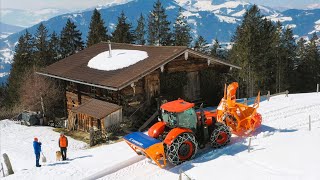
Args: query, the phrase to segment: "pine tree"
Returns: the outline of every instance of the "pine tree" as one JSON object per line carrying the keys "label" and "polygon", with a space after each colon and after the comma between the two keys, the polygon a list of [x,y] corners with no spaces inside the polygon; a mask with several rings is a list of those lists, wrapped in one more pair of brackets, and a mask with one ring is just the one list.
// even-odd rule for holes
{"label": "pine tree", "polygon": [[162,5],[160,1],[161,0],[157,0],[154,5],[152,10],[149,15],[148,20],[148,43],[151,45],[165,46],[173,44],[172,43],[172,35],[170,31],[170,23],[167,19],[167,15],[165,14],[165,10]]}
{"label": "pine tree", "polygon": [[112,40],[113,42],[122,43],[133,43],[134,41],[134,35],[131,30],[132,27],[131,24],[130,24],[126,22],[127,18],[124,13],[123,10],[122,12],[118,18],[118,21],[114,31],[112,34]]}
{"label": "pine tree", "polygon": [[306,40],[302,38],[300,38],[297,44],[296,55],[295,61],[294,63],[294,67],[295,83],[293,84],[294,86],[294,92],[303,92],[304,86],[305,86],[304,77],[305,77],[304,73],[305,69],[304,66],[304,62],[306,58]]}
{"label": "pine tree", "polygon": [[283,88],[278,91],[290,90],[290,92],[296,91],[294,86],[295,82],[294,69],[294,65],[296,57],[296,50],[297,48],[294,37],[293,38],[293,33],[292,29],[288,28],[286,28],[281,39],[281,44],[283,49],[282,51],[283,57],[281,65],[282,65],[282,87]]}
{"label": "pine tree", "polygon": [[295,68],[293,69],[297,69],[300,66],[303,61],[305,57],[306,48],[305,46],[306,40],[302,38],[301,37],[297,43],[297,47],[296,54],[297,54],[295,63],[294,64]]}
{"label": "pine tree", "polygon": [[12,107],[19,102],[20,97],[19,95],[20,89],[24,75],[36,64],[33,57],[34,53],[33,43],[34,41],[32,36],[27,30],[24,35],[20,37],[18,43],[15,48],[15,54],[13,58],[13,61],[12,66],[8,80],[8,87],[7,91],[8,93],[5,100],[5,105],[8,107]]}
{"label": "pine tree", "polygon": [[42,24],[44,23],[40,23],[35,34],[34,41],[34,43],[33,43],[35,47],[34,57],[36,62],[36,66],[38,66],[42,67],[48,64],[48,62],[47,62],[50,57],[49,51],[48,32],[47,28]]}
{"label": "pine tree", "polygon": [[271,21],[268,20],[261,15],[259,8],[254,4],[245,14],[241,25],[237,29],[235,35],[232,39],[234,43],[233,47],[229,54],[230,61],[241,66],[243,70],[235,72],[234,76],[240,78],[238,79],[240,86],[240,96],[252,96],[260,90],[264,93],[268,90],[272,90],[276,88],[271,85],[275,84],[275,77],[271,75],[275,74],[274,69],[274,64],[273,60],[277,58],[275,58],[274,48],[275,28]]}
{"label": "pine tree", "polygon": [[316,86],[316,84],[320,82],[320,70],[319,72],[320,66],[320,55],[319,51],[317,47],[316,41],[318,38],[315,32],[306,47],[305,57],[301,65],[300,66],[300,71],[303,75],[301,82],[305,83],[300,85],[305,87],[301,90],[304,92],[308,92],[313,91]]}
{"label": "pine tree", "polygon": [[201,36],[199,36],[195,43],[194,48],[194,50],[202,53],[207,54],[209,53],[208,44],[205,39]]}
{"label": "pine tree", "polygon": [[146,32],[145,27],[145,20],[142,14],[141,13],[140,17],[137,22],[137,26],[135,30],[135,39],[136,44],[143,45],[146,43],[145,36]]}
{"label": "pine tree", "polygon": [[107,29],[104,25],[104,22],[102,18],[101,19],[101,15],[97,9],[95,9],[91,18],[91,22],[90,23],[87,43],[87,47],[89,47],[94,44],[96,44],[103,41],[107,41],[109,39],[107,34],[108,30]]}
{"label": "pine tree", "polygon": [[61,54],[62,58],[68,57],[69,56],[77,52],[82,50],[84,48],[84,44],[81,37],[82,33],[78,30],[75,28],[77,28],[75,24],[69,19],[68,20],[64,28],[62,29],[60,37],[61,38],[60,45]]}
{"label": "pine tree", "polygon": [[183,16],[181,7],[180,7],[178,15],[175,22],[173,26],[174,26],[174,44],[177,46],[189,46],[191,41],[192,41],[192,36],[191,38],[190,32],[191,28],[190,28],[189,24],[188,24],[185,16]]}
{"label": "pine tree", "polygon": [[214,42],[214,44],[211,49],[210,54],[210,55],[214,57],[218,57],[219,56],[217,51],[218,49],[219,47],[220,49],[220,45],[218,39],[216,38]]}
{"label": "pine tree", "polygon": [[50,37],[49,46],[49,55],[50,53],[49,62],[48,60],[47,65],[49,65],[55,62],[56,62],[61,59],[60,48],[60,40],[58,36],[55,32],[53,32]]}

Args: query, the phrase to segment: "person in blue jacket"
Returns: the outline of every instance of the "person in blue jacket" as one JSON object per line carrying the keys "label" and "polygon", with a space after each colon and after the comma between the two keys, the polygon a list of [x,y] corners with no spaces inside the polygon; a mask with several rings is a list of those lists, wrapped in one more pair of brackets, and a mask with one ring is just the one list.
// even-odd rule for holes
{"label": "person in blue jacket", "polygon": [[41,165],[39,163],[40,158],[41,146],[41,142],[38,142],[38,138],[35,137],[33,142],[34,152],[36,156],[36,167],[41,167]]}

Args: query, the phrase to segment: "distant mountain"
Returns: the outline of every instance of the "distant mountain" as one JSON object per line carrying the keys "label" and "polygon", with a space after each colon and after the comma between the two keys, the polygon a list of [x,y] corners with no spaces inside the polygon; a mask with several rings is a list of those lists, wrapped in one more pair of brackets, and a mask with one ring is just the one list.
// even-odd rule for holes
{"label": "distant mountain", "polygon": [[[201,34],[210,44],[216,38],[223,43],[229,42],[237,27],[241,23],[246,10],[250,8],[252,4],[236,0],[161,0],[162,4],[166,10],[168,16],[168,20],[173,23],[180,7],[183,9],[183,13],[187,18],[187,20],[191,27],[192,35],[195,39]],[[296,37],[307,36],[313,32],[320,32],[320,9],[308,10],[288,10],[281,12],[268,7],[258,6],[263,14],[274,22],[281,21],[284,26],[291,26]],[[123,4],[115,4],[103,6],[97,6],[108,28],[109,33],[113,32],[118,17],[123,10],[134,28],[141,12],[146,18],[152,9],[155,0],[133,0]],[[81,12],[69,13],[57,16],[43,22],[48,29],[50,33],[54,31],[60,33],[65,24],[67,19],[71,19],[75,23],[82,33],[82,36],[85,41],[88,33],[92,12],[92,8]],[[0,39],[0,65],[4,63],[11,63],[14,46],[18,39],[25,31],[22,31],[11,35],[4,39]],[[38,25],[35,25],[27,29],[30,33],[34,34]],[[126,0],[121,1],[126,2]]]}
{"label": "distant mountain", "polygon": [[24,29],[23,27],[15,26],[16,25],[11,25],[0,22],[0,39],[3,39],[14,33],[18,32]]}
{"label": "distant mountain", "polygon": [[5,9],[1,9],[0,14],[1,20],[3,23],[10,24],[23,27],[29,27],[34,25],[42,21],[44,21],[56,16],[59,15],[70,12],[69,10],[53,8],[48,8],[37,10],[25,10],[17,9],[3,8]]}

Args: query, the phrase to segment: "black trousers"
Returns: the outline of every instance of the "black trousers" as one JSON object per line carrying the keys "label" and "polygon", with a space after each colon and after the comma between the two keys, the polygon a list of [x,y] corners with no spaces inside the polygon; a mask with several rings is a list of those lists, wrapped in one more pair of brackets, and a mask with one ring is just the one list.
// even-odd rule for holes
{"label": "black trousers", "polygon": [[60,148],[62,156],[62,160],[66,160],[67,154],[67,148],[66,147],[62,147]]}
{"label": "black trousers", "polygon": [[40,167],[39,161],[40,159],[40,153],[36,153],[35,156],[36,154],[36,167]]}

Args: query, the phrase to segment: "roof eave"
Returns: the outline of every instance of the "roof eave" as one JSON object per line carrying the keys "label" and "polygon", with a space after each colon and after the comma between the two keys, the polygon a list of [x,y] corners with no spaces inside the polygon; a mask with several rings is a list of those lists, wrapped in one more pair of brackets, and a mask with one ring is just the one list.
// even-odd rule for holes
{"label": "roof eave", "polygon": [[71,79],[67,78],[54,75],[46,73],[38,72],[35,73],[37,74],[49,77],[63,80],[72,82],[81,84],[86,85],[92,86],[95,87],[109,90],[116,91],[121,90],[118,88],[111,87],[99,85],[85,82]]}
{"label": "roof eave", "polygon": [[216,58],[211,57],[202,53],[196,51],[188,48],[187,51],[188,52],[192,53],[199,56],[207,59],[214,62],[225,65],[238,69],[243,69],[240,67],[227,62],[219,60]]}

